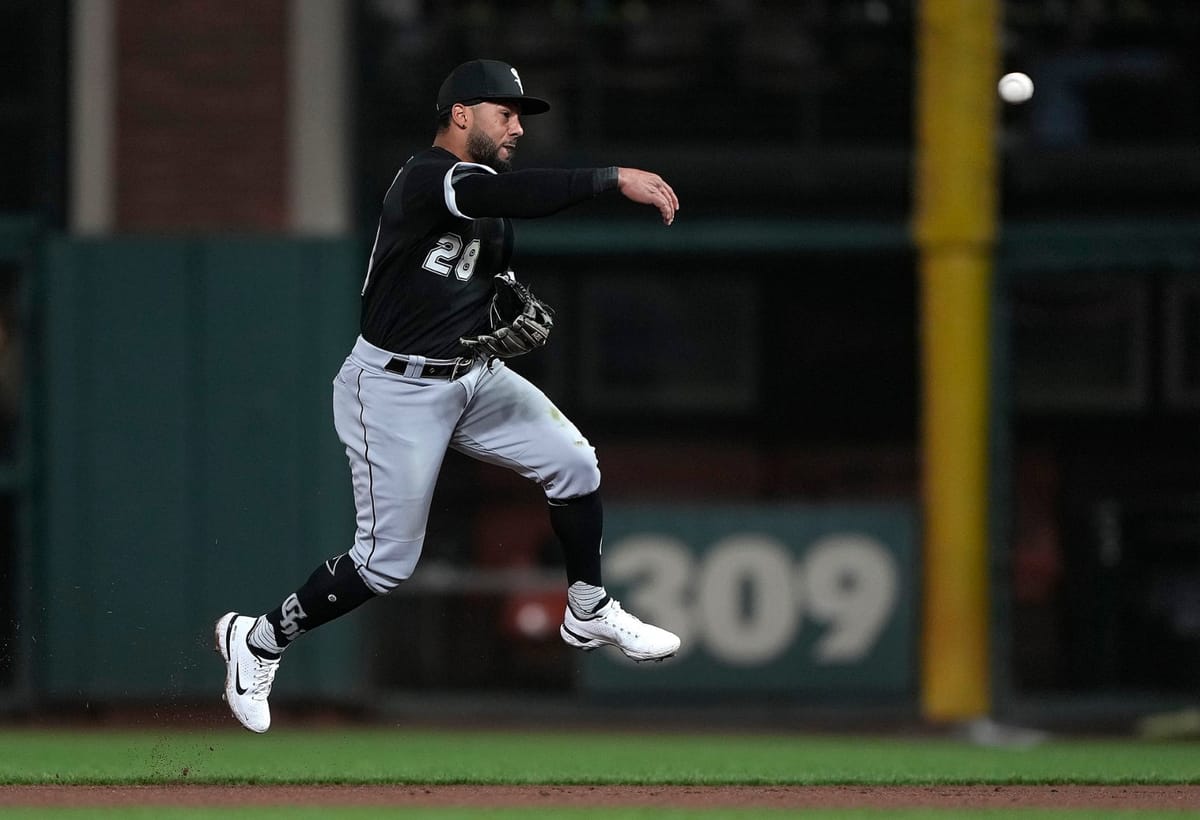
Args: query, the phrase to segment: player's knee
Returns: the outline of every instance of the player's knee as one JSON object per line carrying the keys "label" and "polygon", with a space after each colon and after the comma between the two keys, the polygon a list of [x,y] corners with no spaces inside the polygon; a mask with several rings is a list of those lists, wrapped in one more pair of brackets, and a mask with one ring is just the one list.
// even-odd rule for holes
{"label": "player's knee", "polygon": [[589,446],[576,448],[570,455],[561,461],[555,472],[545,484],[547,496],[555,498],[574,498],[592,493],[599,488],[601,477],[594,449]]}
{"label": "player's knee", "polygon": [[389,542],[378,538],[374,544],[366,545],[357,542],[351,553],[359,567],[359,574],[366,586],[377,595],[387,595],[413,574],[420,556],[423,539],[417,542]]}

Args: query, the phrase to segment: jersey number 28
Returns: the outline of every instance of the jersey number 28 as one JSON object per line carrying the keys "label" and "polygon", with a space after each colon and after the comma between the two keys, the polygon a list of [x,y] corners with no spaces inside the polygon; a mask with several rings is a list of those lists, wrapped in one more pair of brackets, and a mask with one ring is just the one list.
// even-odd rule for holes
{"label": "jersey number 28", "polygon": [[457,279],[465,282],[471,278],[480,249],[480,239],[472,239],[465,247],[461,237],[453,233],[447,233],[440,237],[435,245],[426,256],[421,267],[441,276],[449,276],[452,269]]}

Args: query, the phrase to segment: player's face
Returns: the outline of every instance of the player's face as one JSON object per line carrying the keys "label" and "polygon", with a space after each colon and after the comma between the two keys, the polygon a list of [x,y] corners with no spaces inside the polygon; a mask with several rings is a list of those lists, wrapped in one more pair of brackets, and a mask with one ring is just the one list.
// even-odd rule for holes
{"label": "player's face", "polygon": [[486,165],[499,172],[510,171],[517,146],[517,142],[524,132],[520,122],[520,112],[517,104],[483,102],[469,108],[473,114],[467,137],[467,150],[473,161]]}

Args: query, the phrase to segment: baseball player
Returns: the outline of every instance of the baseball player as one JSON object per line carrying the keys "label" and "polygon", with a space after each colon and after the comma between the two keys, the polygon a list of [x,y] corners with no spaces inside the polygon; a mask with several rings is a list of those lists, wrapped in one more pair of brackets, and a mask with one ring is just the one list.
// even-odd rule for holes
{"label": "baseball player", "polygon": [[268,696],[283,652],[297,637],[391,591],[412,574],[420,557],[434,487],[447,447],[537,481],[546,494],[551,525],[564,549],[568,600],[560,633],[567,645],[586,650],[612,644],[633,660],[661,660],[677,653],[680,638],[626,612],[604,589],[601,570],[602,511],[596,455],[586,439],[537,387],[506,366],[504,360],[544,344],[553,324],[553,312],[518,282],[508,266],[513,248],[512,218],[544,217],[613,189],[635,203],[653,206],[669,226],[680,204],[673,189],[656,174],[625,167],[510,170],[526,118],[549,110],[547,101],[526,94],[518,70],[500,61],[474,60],[456,67],[441,85],[436,102],[438,125],[433,145],[412,155],[399,170],[386,193],[362,291],[360,334],[333,383],[334,421],[350,463],[358,525],[350,551],[329,559],[277,607],[255,618],[231,611],[215,622],[215,645],[226,663],[225,698],[235,718],[252,731],[265,733],[270,724]]}

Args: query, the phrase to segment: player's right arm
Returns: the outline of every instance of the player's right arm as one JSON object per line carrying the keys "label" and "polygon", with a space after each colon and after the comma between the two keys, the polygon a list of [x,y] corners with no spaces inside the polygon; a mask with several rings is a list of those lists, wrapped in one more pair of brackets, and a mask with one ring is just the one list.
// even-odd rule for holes
{"label": "player's right arm", "polygon": [[526,218],[547,216],[594,197],[605,191],[616,189],[633,202],[656,206],[666,224],[671,224],[679,204],[674,191],[659,175],[637,169],[616,167],[581,169],[531,169],[496,175],[481,166],[471,166],[471,172],[463,173],[452,172],[451,181],[454,202],[462,215],[473,217],[493,217]]}

